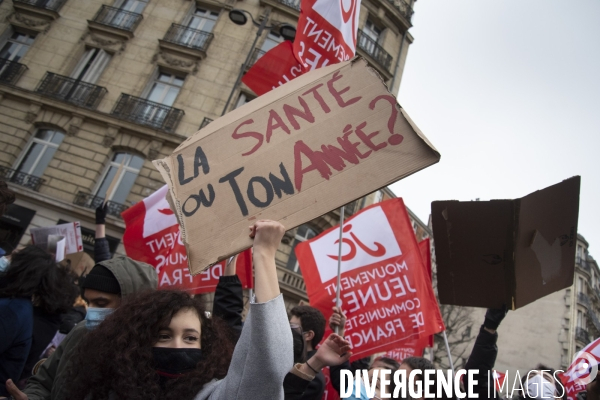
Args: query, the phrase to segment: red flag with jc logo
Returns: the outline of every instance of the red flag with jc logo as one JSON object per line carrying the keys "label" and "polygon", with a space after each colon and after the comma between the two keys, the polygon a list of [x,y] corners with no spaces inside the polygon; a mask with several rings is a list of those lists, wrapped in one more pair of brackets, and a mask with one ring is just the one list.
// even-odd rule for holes
{"label": "red flag with jc logo", "polygon": [[[423,339],[427,340],[429,336],[445,329],[433,291],[430,278],[422,257],[403,201],[399,198],[375,204],[354,215],[344,223],[342,244],[341,285],[340,299],[347,318],[344,335],[351,342],[355,359],[377,353],[397,349],[405,341]],[[339,227],[334,227],[314,238],[298,245],[295,251],[304,277],[311,306],[320,309],[328,320],[335,302],[338,259]]]}
{"label": "red flag with jc logo", "polygon": [[[177,220],[170,208],[166,198],[168,187],[165,185],[147,198],[131,207],[122,213],[126,226],[123,241],[127,255],[133,259],[147,263],[155,267],[158,275],[158,289],[170,289],[177,288],[195,294],[210,292],[214,292],[220,276],[224,273],[225,261],[219,263],[195,276],[190,275],[187,262],[187,254],[181,237]],[[247,250],[238,255],[236,262],[236,270],[244,288],[252,287],[252,261],[251,250]]]}

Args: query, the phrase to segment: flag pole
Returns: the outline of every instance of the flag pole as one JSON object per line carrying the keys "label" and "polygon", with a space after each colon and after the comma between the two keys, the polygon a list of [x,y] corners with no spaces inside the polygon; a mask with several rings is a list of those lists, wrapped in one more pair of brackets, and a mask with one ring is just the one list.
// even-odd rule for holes
{"label": "flag pole", "polygon": [[454,368],[453,362],[451,354],[448,340],[447,335],[445,330],[441,333],[443,333],[444,340],[446,349],[447,350],[450,368],[452,371],[452,372],[453,377],[455,373]]}
{"label": "flag pole", "polygon": [[[345,206],[340,207],[340,220],[339,235],[338,258],[337,282],[336,287],[336,307],[340,308],[340,295],[341,287],[340,289],[341,283],[340,284],[341,276],[341,269],[342,247],[343,231],[343,227],[345,212]],[[339,326],[336,326],[335,333],[338,334],[339,330]]]}

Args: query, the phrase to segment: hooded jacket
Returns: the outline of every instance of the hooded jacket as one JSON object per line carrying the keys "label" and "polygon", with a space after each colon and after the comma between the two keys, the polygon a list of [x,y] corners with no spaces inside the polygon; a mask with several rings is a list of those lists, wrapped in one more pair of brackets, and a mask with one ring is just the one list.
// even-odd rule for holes
{"label": "hooded jacket", "polygon": [[[67,400],[65,389],[65,384],[68,378],[67,374],[68,366],[78,344],[88,332],[83,321],[76,326],[67,336],[52,355],[42,364],[37,373],[30,378],[24,392],[30,400],[50,399],[55,400]],[[145,290],[157,288],[158,280],[155,269],[148,264],[136,261],[124,256],[117,256],[112,259],[98,263],[111,271],[119,283],[122,297]]]}

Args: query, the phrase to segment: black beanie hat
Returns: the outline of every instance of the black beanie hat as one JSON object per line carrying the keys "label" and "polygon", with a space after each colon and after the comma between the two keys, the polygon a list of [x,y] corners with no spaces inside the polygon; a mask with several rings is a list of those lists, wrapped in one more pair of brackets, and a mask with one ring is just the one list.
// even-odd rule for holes
{"label": "black beanie hat", "polygon": [[86,276],[82,286],[83,290],[87,288],[103,292],[117,294],[121,294],[121,288],[119,283],[112,272],[107,268],[97,263],[91,270],[89,274]]}

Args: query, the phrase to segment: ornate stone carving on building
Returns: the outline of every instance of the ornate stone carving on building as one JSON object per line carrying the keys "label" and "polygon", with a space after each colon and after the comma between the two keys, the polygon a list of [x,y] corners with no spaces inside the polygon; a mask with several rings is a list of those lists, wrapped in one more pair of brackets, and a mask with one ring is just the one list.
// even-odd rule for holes
{"label": "ornate stone carving on building", "polygon": [[153,56],[152,61],[160,65],[181,71],[186,73],[190,73],[195,74],[198,70],[198,59],[195,60],[178,57],[170,54],[164,51],[159,51]]}
{"label": "ornate stone carving on building", "polygon": [[114,142],[118,133],[120,128],[115,126],[108,126],[106,134],[104,138],[103,137],[102,145],[105,147],[110,148]]}
{"label": "ornate stone carving on building", "polygon": [[37,103],[31,103],[24,119],[26,123],[32,123],[36,120],[37,116],[41,109],[41,104]]}
{"label": "ornate stone carving on building", "polygon": [[119,38],[110,37],[110,36],[95,32],[91,32],[87,31],[80,39],[80,41],[84,41],[86,45],[93,47],[98,47],[102,49],[111,53],[115,53],[119,54],[126,49],[126,40]]}
{"label": "ornate stone carving on building", "polygon": [[67,134],[70,136],[74,136],[78,133],[82,123],[83,123],[84,118],[80,116],[76,115],[74,115],[71,119],[71,120],[67,129]]}
{"label": "ornate stone carving on building", "polygon": [[13,12],[8,18],[8,22],[15,26],[19,26],[34,30],[38,32],[46,33],[50,27],[50,20],[36,17],[18,12]]}
{"label": "ornate stone carving on building", "polygon": [[159,158],[160,151],[162,148],[162,142],[161,142],[157,140],[153,140],[149,145],[148,147],[147,154],[147,158],[150,160],[154,160],[158,158]]}

